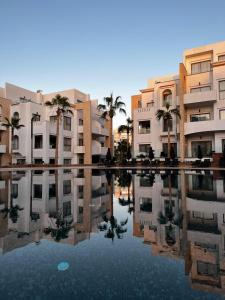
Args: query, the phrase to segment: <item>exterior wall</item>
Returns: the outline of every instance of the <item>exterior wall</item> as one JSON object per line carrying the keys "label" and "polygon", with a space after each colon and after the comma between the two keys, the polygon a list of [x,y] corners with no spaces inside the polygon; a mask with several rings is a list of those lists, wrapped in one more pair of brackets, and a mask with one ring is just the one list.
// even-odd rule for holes
{"label": "exterior wall", "polygon": [[[50,135],[56,135],[56,122],[50,121],[50,117],[56,115],[56,108],[50,108],[45,106],[45,102],[50,100],[58,94],[67,97],[72,107],[73,115],[67,114],[71,119],[71,130],[64,130],[63,123],[63,119],[60,120],[59,133],[59,164],[63,164],[65,159],[71,159],[72,163],[77,164],[83,156],[84,164],[91,164],[94,157],[98,159],[104,158],[106,154],[108,145],[110,144],[110,126],[108,121],[100,120],[97,109],[98,104],[97,100],[90,100],[90,96],[74,89],[47,94],[43,94],[39,91],[35,93],[13,85],[6,83],[5,87],[1,89],[1,93],[9,96],[13,103],[11,107],[10,116],[12,116],[15,112],[19,113],[20,123],[26,126],[13,133],[19,137],[19,149],[13,150],[13,163],[17,163],[19,159],[31,164],[31,150],[33,153],[33,162],[37,159],[41,160],[45,163],[49,163],[50,159],[55,159],[55,149],[50,149],[49,138]],[[41,149],[34,149],[35,135],[43,135],[43,144]],[[31,138],[31,122],[32,116],[37,113],[40,115],[40,121],[33,121],[33,146]],[[64,138],[69,138],[72,140],[71,151],[64,151]],[[79,145],[79,141],[83,140],[83,144]]]}
{"label": "exterior wall", "polygon": [[[134,155],[138,155],[138,150],[139,144],[145,142],[150,144],[158,157],[162,148],[162,143],[167,142],[167,133],[162,133],[161,128],[152,122],[152,130],[149,136],[140,136],[137,131],[138,120],[151,118],[155,119],[155,112],[162,107],[162,92],[169,88],[172,92],[173,98],[173,106],[179,108],[181,116],[180,122],[173,121],[174,132],[172,132],[172,139],[170,143],[177,142],[178,148],[178,155],[183,162],[185,158],[194,156],[191,150],[191,141],[200,141],[207,136],[212,142],[212,151],[216,154],[222,153],[222,140],[224,140],[225,128],[225,124],[224,120],[220,120],[219,114],[221,109],[225,109],[225,99],[220,99],[219,94],[219,80],[225,80],[225,62],[218,62],[218,56],[225,53],[225,42],[213,44],[184,51],[183,60],[179,67],[179,76],[169,76],[157,78],[148,81],[148,89],[140,90],[141,94],[132,97],[132,114],[134,121],[134,126],[136,130],[134,133]],[[191,69],[193,63],[205,62],[203,61],[210,61],[210,70],[201,73],[193,74]],[[195,122],[190,121],[191,114],[200,114],[202,113],[210,113],[210,120]],[[191,93],[191,89],[208,86],[211,90]],[[151,99],[153,99],[152,107],[147,111],[145,104]],[[140,103],[141,98],[143,108],[137,108]]]}
{"label": "exterior wall", "polygon": [[10,111],[11,101],[7,99],[3,98],[0,97],[0,165],[5,165],[9,164],[11,158],[10,151],[9,146],[10,148],[10,130],[1,125],[1,122],[5,122],[5,118],[11,119],[10,118]]}

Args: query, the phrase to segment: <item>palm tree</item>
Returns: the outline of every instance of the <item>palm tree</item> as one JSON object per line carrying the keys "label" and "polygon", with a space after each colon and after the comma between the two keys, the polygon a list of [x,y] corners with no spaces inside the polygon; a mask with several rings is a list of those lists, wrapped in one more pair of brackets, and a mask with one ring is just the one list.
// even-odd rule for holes
{"label": "palm tree", "polygon": [[156,114],[156,118],[159,120],[163,119],[167,124],[168,136],[168,158],[170,158],[170,129],[171,131],[170,124],[171,120],[173,120],[173,115],[179,117],[179,119],[181,118],[179,110],[177,108],[173,109],[170,109],[170,105],[171,106],[169,102],[166,102],[166,106],[165,104],[166,110],[161,109],[157,110]]}
{"label": "palm tree", "polygon": [[120,125],[118,128],[118,133],[121,133],[126,132],[127,134],[127,149],[129,146],[129,137],[131,132],[132,134],[133,130],[133,121],[129,116],[126,120],[127,124],[123,125]]}
{"label": "palm tree", "polygon": [[11,164],[12,162],[12,146],[13,142],[14,134],[15,129],[18,130],[22,128],[22,127],[26,127],[24,125],[20,124],[20,119],[17,117],[11,117],[11,119],[5,118],[6,122],[1,124],[3,125],[1,126],[3,126],[10,130],[11,132],[11,147],[10,151],[11,157]]}
{"label": "palm tree", "polygon": [[69,99],[66,97],[64,97],[59,94],[58,94],[50,101],[45,102],[45,105],[49,107],[55,107],[56,109],[56,120],[57,124],[56,135],[56,142],[55,159],[55,163],[58,164],[58,160],[59,144],[59,127],[61,119],[62,116],[66,113],[74,114],[73,113],[73,111],[71,109],[71,104],[69,103]]}
{"label": "palm tree", "polygon": [[110,141],[109,148],[113,149],[112,148],[113,144],[112,137],[112,125],[113,119],[116,114],[117,110],[118,111],[123,114],[126,115],[126,110],[124,109],[125,105],[125,103],[121,101],[121,96],[117,96],[114,100],[113,95],[111,92],[111,94],[109,97],[105,97],[104,100],[105,104],[100,104],[98,105],[98,109],[101,113],[101,117],[104,119],[109,118],[110,120],[110,127],[109,131],[110,137]]}

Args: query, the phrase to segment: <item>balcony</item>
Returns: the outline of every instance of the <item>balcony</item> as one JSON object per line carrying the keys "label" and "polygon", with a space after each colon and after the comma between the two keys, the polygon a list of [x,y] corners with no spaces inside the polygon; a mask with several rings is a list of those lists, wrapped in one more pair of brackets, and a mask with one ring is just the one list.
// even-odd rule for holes
{"label": "balcony", "polygon": [[107,152],[107,148],[106,147],[102,147],[101,144],[102,143],[97,142],[99,141],[93,140],[92,143],[92,155],[100,155],[105,156]]}
{"label": "balcony", "polygon": [[[8,129],[0,123],[0,131],[4,131]],[[1,123],[1,119],[0,121]]]}
{"label": "balcony", "polygon": [[6,145],[0,145],[0,154],[2,154],[6,153]]}
{"label": "balcony", "polygon": [[210,132],[214,132],[225,131],[225,124],[224,120],[208,120],[208,121],[190,122],[188,122],[184,123],[184,129],[185,135],[188,135],[196,133]]}
{"label": "balcony", "polygon": [[74,153],[85,153],[85,146],[75,146],[74,149]]}
{"label": "balcony", "polygon": [[184,105],[187,106],[198,106],[199,108],[199,105],[204,104],[202,105],[213,104],[217,99],[217,94],[215,90],[211,90],[211,91],[202,92],[190,93],[184,95]]}
{"label": "balcony", "polygon": [[102,126],[98,121],[94,120],[92,124],[92,133],[94,134],[106,136],[109,136],[109,133],[107,128],[102,127]]}

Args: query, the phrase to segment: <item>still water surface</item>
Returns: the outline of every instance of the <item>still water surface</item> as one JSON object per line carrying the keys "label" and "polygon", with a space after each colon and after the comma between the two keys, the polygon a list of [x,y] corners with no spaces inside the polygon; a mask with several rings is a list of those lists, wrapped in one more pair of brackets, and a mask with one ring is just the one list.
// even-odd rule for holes
{"label": "still water surface", "polygon": [[7,172],[0,173],[0,299],[224,299],[225,291],[225,175],[220,173],[170,172],[118,171],[74,170],[59,170]]}

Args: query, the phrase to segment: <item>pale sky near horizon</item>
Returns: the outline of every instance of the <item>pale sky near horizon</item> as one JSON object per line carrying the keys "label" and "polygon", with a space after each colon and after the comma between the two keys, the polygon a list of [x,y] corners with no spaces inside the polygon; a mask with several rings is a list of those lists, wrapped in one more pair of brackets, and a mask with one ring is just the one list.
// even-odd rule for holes
{"label": "pale sky near horizon", "polygon": [[[33,90],[41,89],[44,93],[72,88],[76,88],[90,94],[92,98],[101,100],[113,91],[115,96],[120,95],[126,103],[128,113],[130,113],[130,96],[137,93],[142,88],[146,87],[148,78],[178,72],[178,64],[182,59],[182,54],[185,49],[225,40],[225,0],[192,0],[186,1],[180,0],[162,1],[140,0],[44,0],[0,0],[0,34],[1,38],[0,47],[0,87],[9,82]],[[124,117],[116,116],[114,127],[125,121]]]}

